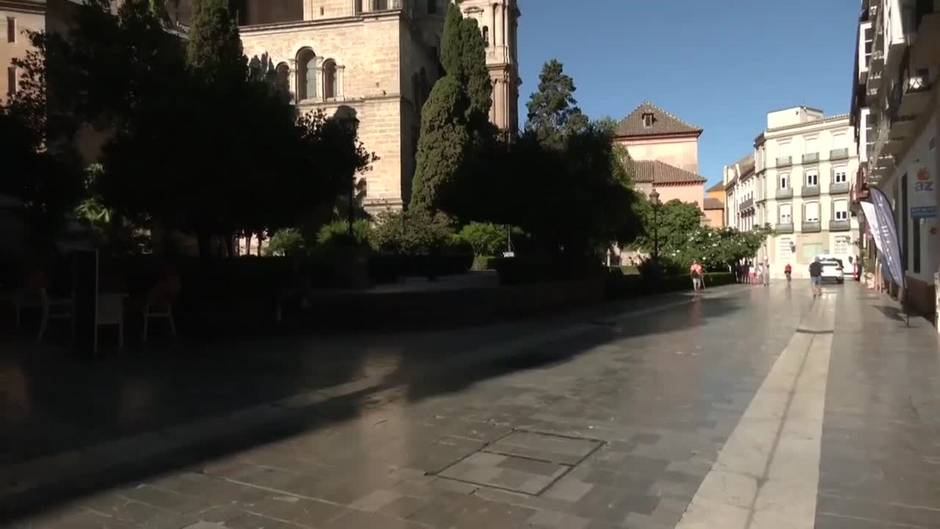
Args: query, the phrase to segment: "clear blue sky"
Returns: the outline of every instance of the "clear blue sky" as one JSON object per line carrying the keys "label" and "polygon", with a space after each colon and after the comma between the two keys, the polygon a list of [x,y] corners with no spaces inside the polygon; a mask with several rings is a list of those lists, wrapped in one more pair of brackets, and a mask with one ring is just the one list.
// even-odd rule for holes
{"label": "clear blue sky", "polygon": [[520,21],[519,56],[523,85],[520,92],[520,120],[524,122],[525,105],[538,83],[538,73],[546,59],[558,58],[575,81],[580,107],[593,118],[608,116],[621,119],[646,99],[705,130],[700,143],[700,172],[712,183],[720,180],[722,167],[751,152],[754,138],[766,127],[766,111],[803,104],[823,109],[828,115],[849,112],[859,0],[592,0],[573,2],[569,0],[519,0],[522,17]]}

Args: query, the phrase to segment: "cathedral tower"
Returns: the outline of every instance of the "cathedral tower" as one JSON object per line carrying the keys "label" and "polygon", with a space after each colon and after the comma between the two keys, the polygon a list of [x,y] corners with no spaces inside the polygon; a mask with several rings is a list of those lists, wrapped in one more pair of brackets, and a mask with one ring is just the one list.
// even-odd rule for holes
{"label": "cathedral tower", "polygon": [[502,130],[512,135],[518,132],[518,103],[520,80],[518,70],[518,20],[521,14],[517,5],[517,0],[458,0],[458,4],[465,16],[476,19],[482,31],[486,45],[486,59],[493,85],[493,103],[489,119]]}

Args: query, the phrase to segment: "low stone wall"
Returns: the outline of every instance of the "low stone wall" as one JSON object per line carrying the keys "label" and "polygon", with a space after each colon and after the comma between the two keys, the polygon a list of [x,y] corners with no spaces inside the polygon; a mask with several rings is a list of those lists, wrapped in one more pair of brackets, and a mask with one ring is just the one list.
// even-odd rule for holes
{"label": "low stone wall", "polygon": [[312,328],[382,328],[386,327],[407,328],[484,323],[522,318],[602,302],[604,298],[604,280],[599,278],[587,280],[453,290],[408,292],[396,293],[342,292],[317,294],[312,301],[313,305],[306,311],[285,318],[283,324],[291,327]]}

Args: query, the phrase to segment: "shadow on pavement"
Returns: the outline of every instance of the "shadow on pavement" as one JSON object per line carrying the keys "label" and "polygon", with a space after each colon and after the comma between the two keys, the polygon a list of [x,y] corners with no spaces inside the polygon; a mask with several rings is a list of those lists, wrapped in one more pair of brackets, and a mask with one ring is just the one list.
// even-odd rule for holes
{"label": "shadow on pavement", "polygon": [[[174,470],[343,421],[382,404],[380,392],[403,387],[409,402],[460,391],[480,381],[520,371],[559,365],[604,344],[633,337],[678,331],[696,327],[740,309],[747,299],[735,296],[689,300],[686,294],[650,298],[592,308],[566,315],[512,324],[433,332],[320,338],[314,336],[204,344],[180,344],[126,353],[96,362],[77,360],[60,351],[24,343],[0,343],[0,463],[3,467],[148,432],[170,435],[174,426],[228,413],[319,389],[375,378],[378,382],[310,406],[298,407],[289,417],[260,428],[246,428],[237,434],[201,440],[183,449],[73,480],[66,472],[53,486],[0,496],[0,515],[7,519],[29,515],[92,492]],[[619,318],[615,324],[600,320],[634,309],[647,309],[669,305],[663,311]],[[565,326],[578,326],[578,331],[556,339],[552,333]],[[519,337],[533,338],[533,344],[519,344]],[[481,348],[489,348],[491,355],[476,357]],[[491,354],[505,347],[506,355]],[[10,483],[0,483],[6,492]]]}

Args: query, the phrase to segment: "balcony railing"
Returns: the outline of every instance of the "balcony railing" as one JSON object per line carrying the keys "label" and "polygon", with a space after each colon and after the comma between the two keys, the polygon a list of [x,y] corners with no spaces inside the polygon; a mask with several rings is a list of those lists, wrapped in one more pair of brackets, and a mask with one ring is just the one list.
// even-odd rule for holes
{"label": "balcony railing", "polygon": [[818,186],[803,186],[801,190],[801,197],[808,197],[817,196],[821,193]]}
{"label": "balcony railing", "polygon": [[913,115],[922,110],[929,100],[928,92],[933,88],[929,75],[929,69],[923,68],[914,68],[911,63],[909,49],[905,56],[902,69],[888,96],[888,113],[891,121],[894,122],[905,117]]}
{"label": "balcony railing", "polygon": [[851,224],[849,220],[831,220],[829,223],[829,231],[851,231]]}
{"label": "balcony railing", "polygon": [[849,192],[850,188],[848,182],[842,182],[840,183],[834,183],[830,184],[829,189],[829,194],[845,194]]}
{"label": "balcony railing", "polygon": [[776,162],[776,166],[779,167],[787,167],[792,165],[792,157],[790,156],[786,156],[784,157],[777,157]]}
{"label": "balcony railing", "polygon": [[739,208],[739,209],[743,210],[747,209],[752,208],[754,204],[754,200],[751,198],[744,200],[740,203]]}
{"label": "balcony railing", "polygon": [[794,226],[791,221],[790,223],[778,223],[775,227],[775,231],[779,234],[790,234],[794,233]]}
{"label": "balcony railing", "polygon": [[777,189],[775,195],[776,199],[787,199],[793,197],[793,188],[787,188],[785,189]]}
{"label": "balcony railing", "polygon": [[807,222],[803,221],[801,227],[801,231],[805,233],[813,233],[821,231],[821,224],[819,221],[811,222]]}
{"label": "balcony railing", "polygon": [[830,160],[843,160],[849,157],[849,148],[843,148],[841,149],[834,149],[830,151]]}
{"label": "balcony railing", "polygon": [[802,155],[802,160],[804,164],[810,163],[814,163],[819,161],[819,153],[817,152],[815,153],[807,153]]}

